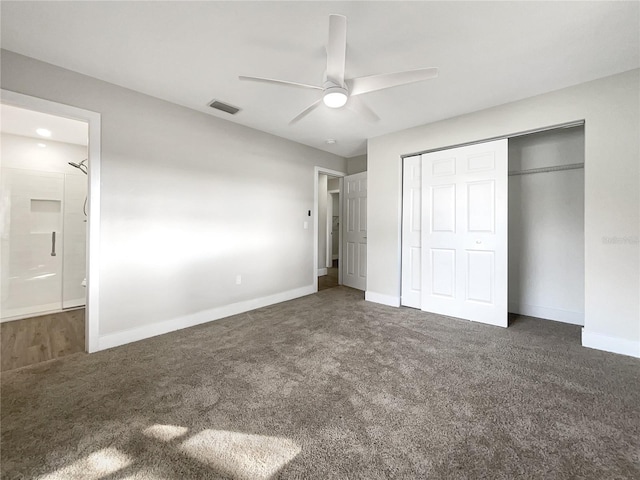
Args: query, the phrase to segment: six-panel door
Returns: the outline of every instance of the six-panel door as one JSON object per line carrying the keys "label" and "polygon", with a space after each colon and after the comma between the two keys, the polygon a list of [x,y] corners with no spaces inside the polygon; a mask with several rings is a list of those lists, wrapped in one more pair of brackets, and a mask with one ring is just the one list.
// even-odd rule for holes
{"label": "six-panel door", "polygon": [[367,187],[366,172],[344,176],[343,220],[345,227],[343,234],[343,284],[364,291],[366,287],[367,238]]}
{"label": "six-panel door", "polygon": [[507,327],[507,139],[421,155],[422,157],[422,285],[421,308],[426,311]]}

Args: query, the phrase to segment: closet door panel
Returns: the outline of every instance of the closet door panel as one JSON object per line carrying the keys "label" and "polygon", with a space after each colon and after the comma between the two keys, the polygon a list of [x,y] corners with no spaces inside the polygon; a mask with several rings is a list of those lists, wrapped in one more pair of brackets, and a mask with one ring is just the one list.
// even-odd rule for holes
{"label": "closet door panel", "polygon": [[431,190],[431,232],[446,232],[451,233],[455,232],[456,206],[456,197],[455,184],[432,187]]}
{"label": "closet door panel", "polygon": [[430,228],[422,233],[422,284],[421,308],[427,311],[507,327],[507,139],[422,155],[423,224]]}
{"label": "closet door panel", "polygon": [[401,305],[420,309],[422,281],[421,265],[422,261],[421,239],[422,225],[422,173],[421,169],[422,161],[420,155],[412,157],[408,157],[403,160],[403,194],[402,217],[402,266]]}

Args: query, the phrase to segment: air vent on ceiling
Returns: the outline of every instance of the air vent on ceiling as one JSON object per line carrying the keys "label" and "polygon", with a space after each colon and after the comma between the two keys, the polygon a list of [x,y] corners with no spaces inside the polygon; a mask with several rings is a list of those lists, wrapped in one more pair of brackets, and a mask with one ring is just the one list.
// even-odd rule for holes
{"label": "air vent on ceiling", "polygon": [[225,103],[215,100],[208,105],[212,108],[234,115],[240,111],[240,109]]}

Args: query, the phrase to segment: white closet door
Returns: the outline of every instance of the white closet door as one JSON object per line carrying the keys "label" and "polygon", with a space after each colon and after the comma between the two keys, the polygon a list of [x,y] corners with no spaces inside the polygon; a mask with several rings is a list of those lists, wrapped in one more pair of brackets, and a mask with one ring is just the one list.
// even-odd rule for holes
{"label": "white closet door", "polygon": [[507,327],[507,139],[500,140],[422,155],[422,234],[422,310],[499,326]]}
{"label": "white closet door", "polygon": [[367,230],[367,181],[366,172],[344,176],[344,186],[343,217],[345,227],[343,233],[343,285],[361,290],[365,290],[366,286]]}
{"label": "white closet door", "polygon": [[421,156],[406,157],[403,162],[403,176],[402,245],[402,272],[401,305],[417,308],[421,308],[421,228],[422,218],[421,214],[422,180],[421,167],[422,163]]}

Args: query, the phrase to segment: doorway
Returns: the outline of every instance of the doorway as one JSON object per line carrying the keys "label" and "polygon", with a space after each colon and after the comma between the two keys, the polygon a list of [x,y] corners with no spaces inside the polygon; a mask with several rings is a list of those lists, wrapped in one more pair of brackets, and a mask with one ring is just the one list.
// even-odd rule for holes
{"label": "doorway", "polygon": [[342,282],[340,269],[341,251],[340,245],[341,238],[342,210],[341,206],[342,176],[318,171],[317,184],[317,212],[316,216],[317,234],[317,245],[316,249],[317,263],[317,292],[339,286]]}
{"label": "doorway", "polygon": [[[407,157],[403,159],[402,280],[401,305],[433,311],[431,303],[446,310],[436,312],[477,321],[507,326],[507,312],[580,325],[584,324],[584,124],[579,123],[504,139]],[[508,161],[494,173],[489,173],[498,162],[499,154],[484,155],[491,145],[500,142]],[[474,311],[494,305],[497,293],[501,295],[498,318],[484,319]],[[458,182],[455,177],[470,170],[487,172],[488,178],[469,178]],[[499,240],[508,245],[499,255],[486,247],[488,241],[492,245]],[[473,315],[458,314],[468,307],[473,310]],[[502,202],[505,210],[491,207]],[[508,266],[495,261],[499,256]],[[491,239],[499,233],[500,239]],[[460,239],[454,242],[449,236]],[[462,238],[472,232],[468,239]]]}
{"label": "doorway", "polygon": [[[2,234],[2,305],[0,309],[3,354],[2,369],[14,368],[78,351],[94,352],[98,350],[98,291],[100,212],[100,115],[89,111],[9,91],[2,90],[1,104],[3,121],[2,130]],[[31,322],[24,328],[10,329],[23,321]],[[19,344],[24,348],[18,353],[10,351]],[[51,328],[52,322],[59,324],[61,329]],[[56,336],[58,344],[45,338]]]}
{"label": "doorway", "polygon": [[5,218],[2,224],[1,256],[2,260],[0,318],[3,339],[2,370],[15,368],[85,350],[84,326],[86,287],[88,128],[87,123],[4,104],[0,106],[3,121],[1,130],[2,160],[2,201]]}

